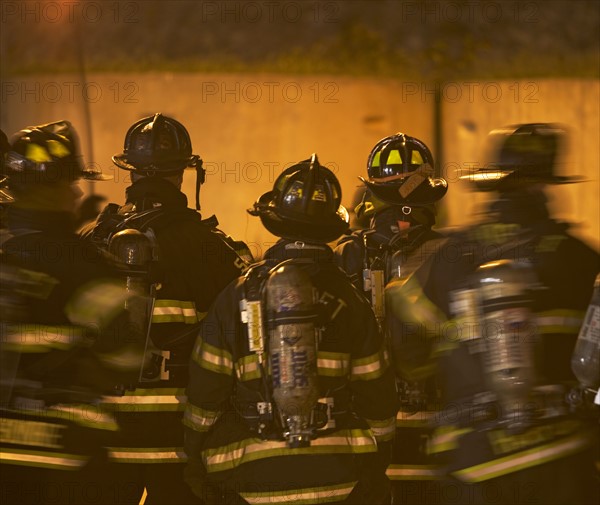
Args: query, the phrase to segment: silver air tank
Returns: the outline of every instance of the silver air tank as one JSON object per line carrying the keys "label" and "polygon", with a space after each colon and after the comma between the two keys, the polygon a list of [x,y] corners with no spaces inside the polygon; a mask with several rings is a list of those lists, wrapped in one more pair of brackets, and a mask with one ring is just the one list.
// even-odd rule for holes
{"label": "silver air tank", "polygon": [[314,289],[310,278],[301,267],[291,264],[284,264],[275,268],[266,282],[266,292],[267,322],[269,330],[268,356],[271,370],[274,402],[279,412],[284,429],[284,435],[290,447],[307,447],[313,435],[312,417],[319,395],[317,375],[317,349],[316,306],[314,302]]}
{"label": "silver air tank", "polygon": [[533,345],[535,337],[535,327],[530,309],[530,302],[527,292],[535,282],[535,274],[528,264],[515,262],[511,260],[498,260],[481,265],[477,270],[479,306],[483,325],[484,350],[483,364],[488,385],[497,398],[501,411],[501,417],[509,430],[520,431],[528,425],[526,407],[534,380]]}
{"label": "silver air tank", "polygon": [[600,405],[600,290],[600,273],[595,280],[593,295],[589,305],[575,345],[571,360],[571,366],[572,370],[582,387],[587,390],[596,394],[595,403]]}
{"label": "silver air tank", "polygon": [[153,259],[153,248],[151,240],[143,233],[134,229],[125,229],[111,236],[108,248],[110,253],[116,257],[125,267],[124,273],[127,290],[131,295],[126,302],[126,306],[129,316],[129,329],[128,342],[135,344],[142,344],[147,347],[148,332],[152,314],[154,297],[154,286],[150,280],[150,264]]}

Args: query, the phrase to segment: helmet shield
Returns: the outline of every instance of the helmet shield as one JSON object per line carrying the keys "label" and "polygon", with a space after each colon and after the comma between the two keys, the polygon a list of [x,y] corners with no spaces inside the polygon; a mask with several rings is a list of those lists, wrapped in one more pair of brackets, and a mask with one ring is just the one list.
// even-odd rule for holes
{"label": "helmet shield", "polygon": [[367,164],[368,180],[361,178],[363,182],[378,199],[390,204],[400,204],[423,205],[435,202],[443,197],[447,190],[447,181],[442,178],[434,178],[434,162],[432,154],[426,145],[418,139],[401,133],[397,133],[379,141],[372,150],[369,156]]}
{"label": "helmet shield", "polygon": [[77,134],[70,122],[64,120],[56,122],[27,128],[16,133],[2,169],[3,174],[9,176],[11,184],[41,184],[57,182],[62,180],[73,181],[83,177],[89,179],[106,179],[100,173],[84,169],[80,152]]}

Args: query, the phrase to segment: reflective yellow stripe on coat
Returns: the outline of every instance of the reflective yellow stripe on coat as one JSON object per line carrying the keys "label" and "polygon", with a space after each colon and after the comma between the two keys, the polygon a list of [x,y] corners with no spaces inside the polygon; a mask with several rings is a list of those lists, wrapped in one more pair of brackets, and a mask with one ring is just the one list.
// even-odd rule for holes
{"label": "reflective yellow stripe on coat", "polygon": [[25,466],[31,466],[59,470],[77,470],[86,464],[88,458],[84,456],[79,455],[51,452],[34,451],[3,448],[0,451],[0,462],[4,464],[9,464]]}
{"label": "reflective yellow stripe on coat", "polygon": [[357,482],[350,482],[341,484],[309,488],[289,489],[289,490],[274,492],[240,492],[240,495],[250,504],[274,504],[284,503],[296,505],[310,504],[314,504],[343,501],[350,495]]}
{"label": "reflective yellow stripe on coat", "polygon": [[571,310],[558,310],[543,311],[535,314],[538,334],[577,334],[583,322],[585,315],[585,311]]}
{"label": "reflective yellow stripe on coat", "polygon": [[167,447],[147,448],[125,447],[107,447],[109,459],[117,463],[135,463],[150,464],[173,463],[183,463],[187,461],[187,457],[182,447]]}
{"label": "reflective yellow stripe on coat", "polygon": [[205,450],[202,455],[208,473],[228,470],[248,462],[271,457],[297,455],[347,453],[360,453],[377,452],[376,442],[370,430],[352,429],[350,430],[340,430],[330,434],[322,436],[312,441],[309,447],[290,449],[285,441],[265,441],[258,438],[250,438],[224,446]]}
{"label": "reflective yellow stripe on coat", "polygon": [[112,411],[139,412],[156,412],[183,411],[187,400],[185,393],[185,388],[137,388],[133,391],[126,391],[123,396],[104,396],[100,402]]}
{"label": "reflective yellow stripe on coat", "polygon": [[193,301],[170,300],[162,299],[155,300],[152,316],[152,323],[177,323],[194,324],[199,322],[205,317],[206,313],[201,313],[197,312],[195,304]]}
{"label": "reflective yellow stripe on coat", "polygon": [[578,433],[560,440],[493,460],[454,472],[453,475],[460,480],[472,483],[480,482],[518,471],[562,458],[590,447],[593,437],[588,433]]}

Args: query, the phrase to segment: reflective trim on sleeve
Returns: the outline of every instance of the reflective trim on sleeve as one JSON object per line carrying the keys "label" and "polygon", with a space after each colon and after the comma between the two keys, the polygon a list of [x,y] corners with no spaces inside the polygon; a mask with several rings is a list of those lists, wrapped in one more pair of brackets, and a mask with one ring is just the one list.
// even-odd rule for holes
{"label": "reflective trim on sleeve", "polygon": [[231,469],[248,462],[268,458],[272,458],[280,456],[320,454],[351,454],[377,452],[376,442],[370,430],[351,429],[353,430],[340,430],[330,434],[321,436],[311,441],[310,447],[294,448],[289,448],[286,441],[277,441],[263,440],[256,438],[250,438],[224,446],[205,450],[202,454],[207,472],[217,472]]}
{"label": "reflective trim on sleeve", "polygon": [[259,365],[258,356],[255,354],[251,354],[253,355],[244,356],[237,360],[235,364],[235,370],[237,378],[241,381],[249,381],[254,379],[258,379],[261,377],[261,373]]}
{"label": "reflective trim on sleeve", "polygon": [[102,410],[100,406],[87,404],[58,404],[50,407],[38,415],[72,422],[85,427],[110,431],[118,431],[118,426],[116,420],[111,414]]}
{"label": "reflective trim on sleeve", "polygon": [[231,376],[233,373],[233,363],[231,354],[227,351],[206,343],[202,339],[198,339],[198,342],[194,348],[192,355],[192,360],[197,363],[200,367],[214,372]]}
{"label": "reflective trim on sleeve", "polygon": [[357,481],[340,484],[308,488],[299,488],[282,491],[262,492],[248,492],[240,491],[240,495],[250,504],[278,504],[283,503],[297,505],[313,504],[333,502],[342,502],[348,497],[356,485]]}
{"label": "reflective trim on sleeve", "polygon": [[[72,423],[89,428],[111,431],[118,431],[118,426],[116,420],[111,413],[104,410],[100,404],[56,404],[46,408],[29,407],[27,403],[22,405],[17,402],[11,410],[26,415],[32,415],[43,419],[63,421],[65,423]],[[0,426],[3,420],[0,419]]]}
{"label": "reflective trim on sleeve", "polygon": [[442,478],[444,474],[442,467],[435,465],[410,465],[392,464],[387,467],[386,474],[390,480],[436,480]]}
{"label": "reflective trim on sleeve", "polygon": [[127,291],[123,283],[107,279],[87,283],[78,289],[65,306],[65,312],[70,321],[85,327],[90,327],[94,329],[101,329],[106,327],[125,307],[125,302],[133,295]]}
{"label": "reflective trim on sleeve", "polygon": [[163,447],[147,448],[125,447],[107,447],[109,459],[117,463],[134,463],[149,464],[172,463],[183,463],[187,462],[187,456],[182,447]]}
{"label": "reflective trim on sleeve", "polygon": [[428,442],[427,449],[427,454],[436,454],[456,449],[458,445],[458,439],[462,436],[472,431],[472,428],[459,428],[455,426],[442,426],[434,431]]}
{"label": "reflective trim on sleeve", "polygon": [[0,451],[0,462],[7,464],[38,467],[51,469],[66,470],[77,470],[84,466],[89,458],[85,456],[72,454],[23,450],[3,448]]}
{"label": "reflective trim on sleeve", "polygon": [[378,420],[366,419],[377,441],[389,441],[393,439],[395,431],[395,423],[396,419],[392,417],[384,420]]}
{"label": "reflective trim on sleeve", "polygon": [[383,353],[381,350],[373,355],[358,359],[351,360],[351,380],[370,380],[375,379],[383,375],[387,368],[387,364]]}
{"label": "reflective trim on sleeve", "polygon": [[55,349],[64,350],[80,345],[89,344],[85,338],[85,329],[78,326],[54,326],[38,324],[12,324],[0,323],[0,342],[4,350],[13,352],[30,353],[44,353]]}
{"label": "reflective trim on sleeve", "polygon": [[187,401],[184,388],[137,388],[133,391],[126,391],[123,396],[103,396],[100,402],[108,407],[111,411],[138,412],[154,412],[183,411]]}
{"label": "reflective trim on sleeve", "polygon": [[163,299],[156,299],[154,305],[152,319],[152,324],[161,323],[176,323],[195,324],[205,317],[206,313],[201,313],[197,312],[194,301],[169,300]]}
{"label": "reflective trim on sleeve", "polygon": [[201,408],[188,403],[186,406],[183,421],[184,425],[198,432],[204,432],[208,431],[218,418],[221,412],[217,411],[213,411]]}
{"label": "reflective trim on sleeve", "polygon": [[348,375],[350,370],[350,353],[342,353],[328,352],[319,350],[317,353],[317,359],[318,375],[325,376],[343,377]]}
{"label": "reflective trim on sleeve", "polygon": [[566,309],[562,310],[558,310],[542,311],[535,314],[538,334],[578,334],[580,328],[583,323],[585,315],[585,311],[571,310]]}
{"label": "reflective trim on sleeve", "polygon": [[431,426],[436,416],[440,415],[440,412],[436,411],[424,411],[408,412],[398,411],[396,418],[396,426],[399,428],[426,428]]}
{"label": "reflective trim on sleeve", "polygon": [[480,482],[539,465],[576,453],[591,446],[593,438],[590,434],[578,433],[561,440],[523,451],[467,468],[451,473],[461,481],[472,483]]}

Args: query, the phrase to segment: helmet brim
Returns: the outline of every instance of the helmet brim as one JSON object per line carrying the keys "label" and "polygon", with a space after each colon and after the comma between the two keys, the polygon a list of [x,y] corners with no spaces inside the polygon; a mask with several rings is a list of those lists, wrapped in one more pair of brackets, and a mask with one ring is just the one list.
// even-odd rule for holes
{"label": "helmet brim", "polygon": [[[193,157],[189,159],[174,161],[158,165],[144,163],[133,161],[128,158],[126,153],[112,155],[112,162],[118,167],[122,169],[141,174],[154,173],[158,173],[165,174],[178,172],[188,167],[193,160]],[[138,163],[137,167],[134,163]]]}
{"label": "helmet brim", "polygon": [[483,191],[495,191],[507,187],[525,184],[533,184],[537,183],[555,185],[585,182],[586,178],[582,176],[535,175],[526,174],[516,169],[488,168],[479,168],[467,174],[458,176],[459,181],[465,181],[471,184],[476,190]]}
{"label": "helmet brim", "polygon": [[402,185],[402,181],[380,183],[360,177],[361,180],[373,194],[377,198],[383,202],[390,204],[397,205],[407,204],[408,205],[424,205],[434,203],[442,199],[448,191],[448,185],[446,180],[442,178],[429,178],[429,184],[422,184],[406,197],[402,197],[399,191]]}

